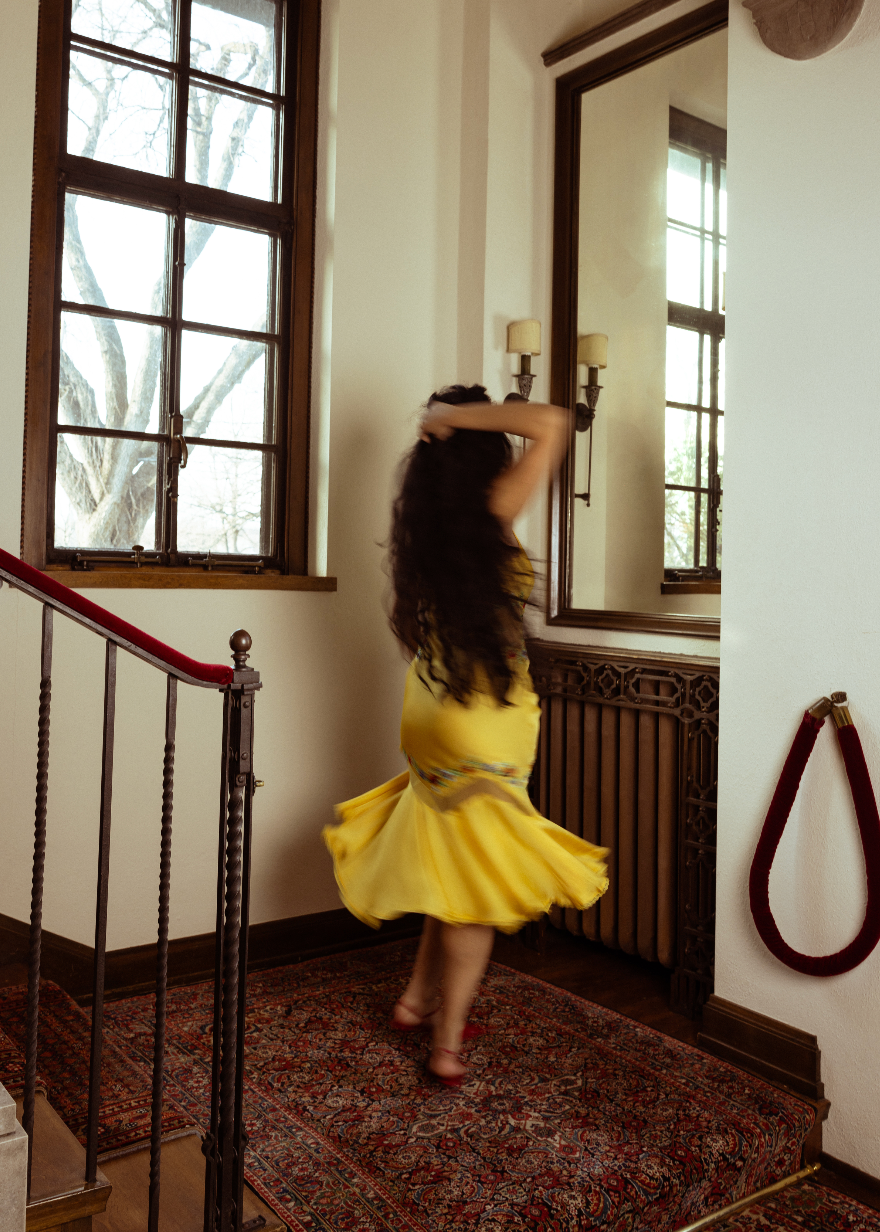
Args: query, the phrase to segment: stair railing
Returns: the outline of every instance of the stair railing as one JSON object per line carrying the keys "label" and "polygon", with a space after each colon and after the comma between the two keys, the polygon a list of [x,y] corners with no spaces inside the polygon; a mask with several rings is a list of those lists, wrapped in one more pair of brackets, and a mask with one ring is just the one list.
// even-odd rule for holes
{"label": "stair railing", "polygon": [[91,1040],[85,1180],[93,1183],[97,1177],[108,892],[110,861],[117,648],[121,648],[166,673],[165,745],[163,766],[149,1192],[148,1232],[158,1232],[166,1017],[171,842],[178,682],[221,691],[223,701],[217,889],[211,1103],[209,1125],[201,1146],[206,1158],[203,1232],[241,1232],[244,1171],[243,1070],[249,904],[251,809],[256,783],[253,770],[254,700],[261,683],[259,673],[246,666],[252,642],[248,633],[240,629],[230,637],[233,666],[200,663],[181,654],[7,552],[0,550],[0,579],[43,604],[33,872],[29,945],[26,1061],[23,1124],[29,1138],[28,1191],[30,1195],[36,1089],[43,889],[46,844],[50,717],[54,612],[58,612],[106,639],[98,870],[97,875]]}

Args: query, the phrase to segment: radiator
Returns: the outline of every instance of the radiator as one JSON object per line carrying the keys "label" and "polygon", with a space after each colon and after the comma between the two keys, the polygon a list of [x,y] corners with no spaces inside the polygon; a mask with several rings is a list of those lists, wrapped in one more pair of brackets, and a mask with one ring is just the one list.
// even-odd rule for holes
{"label": "radiator", "polygon": [[534,683],[542,706],[541,734],[531,793],[541,813],[592,842],[609,848],[609,889],[600,901],[586,912],[553,909],[552,922],[574,933],[674,969],[673,1002],[693,1014],[712,992],[714,947],[715,815],[717,796],[718,666],[676,656],[650,656],[534,641],[529,646]]}

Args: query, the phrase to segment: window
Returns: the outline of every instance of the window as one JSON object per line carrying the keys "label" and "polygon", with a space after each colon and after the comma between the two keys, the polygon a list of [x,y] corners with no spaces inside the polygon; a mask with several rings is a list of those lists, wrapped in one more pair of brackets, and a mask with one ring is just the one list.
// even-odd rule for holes
{"label": "window", "polygon": [[666,386],[665,578],[670,582],[719,579],[721,563],[720,503],[722,494],[724,401],[724,288],[727,214],[725,130],[671,108],[667,187],[667,288],[668,304]]}
{"label": "window", "polygon": [[304,573],[308,388],[314,194],[318,0],[56,0],[44,0],[41,10],[26,436],[24,556],[40,566]]}

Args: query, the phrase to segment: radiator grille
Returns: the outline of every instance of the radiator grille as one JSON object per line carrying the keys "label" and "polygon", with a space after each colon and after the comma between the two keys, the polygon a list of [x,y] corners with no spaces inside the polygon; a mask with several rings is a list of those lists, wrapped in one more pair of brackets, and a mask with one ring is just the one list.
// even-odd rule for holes
{"label": "radiator grille", "polygon": [[590,841],[609,848],[609,889],[597,905],[584,912],[555,909],[550,919],[571,931],[675,970],[681,1007],[694,1011],[711,992],[714,949],[714,907],[718,673],[695,661],[622,655],[609,659],[595,649],[535,641],[530,646],[533,676],[542,707],[541,736],[531,792],[540,812]]}

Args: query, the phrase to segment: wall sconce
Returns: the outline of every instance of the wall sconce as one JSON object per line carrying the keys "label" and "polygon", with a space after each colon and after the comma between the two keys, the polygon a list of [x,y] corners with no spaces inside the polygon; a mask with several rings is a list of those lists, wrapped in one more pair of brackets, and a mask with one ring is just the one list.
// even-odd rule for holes
{"label": "wall sconce", "polygon": [[598,371],[607,367],[607,356],[608,336],[603,334],[589,334],[578,339],[577,352],[577,363],[587,366],[587,381],[583,388],[586,401],[576,403],[575,424],[577,432],[589,431],[588,474],[587,491],[582,493],[574,493],[575,498],[584,500],[586,506],[590,507],[591,495],[591,481],[593,426],[600,391],[602,387],[598,383]]}
{"label": "wall sconce", "polygon": [[533,375],[531,371],[531,356],[541,354],[541,323],[537,320],[523,320],[509,323],[507,330],[507,353],[520,355],[520,371],[516,375],[520,394],[525,400],[529,398],[533,381]]}

